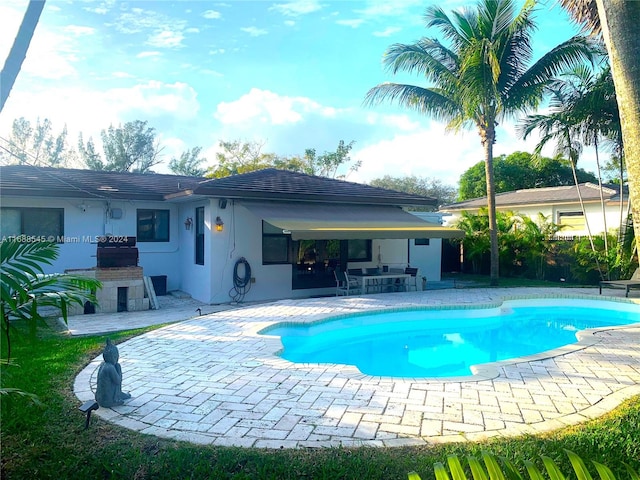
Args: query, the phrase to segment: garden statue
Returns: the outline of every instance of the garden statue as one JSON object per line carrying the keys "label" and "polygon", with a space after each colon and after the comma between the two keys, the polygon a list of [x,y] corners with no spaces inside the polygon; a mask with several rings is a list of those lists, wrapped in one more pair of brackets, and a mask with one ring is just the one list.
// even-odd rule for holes
{"label": "garden statue", "polygon": [[122,392],[122,373],[120,364],[118,363],[119,357],[119,353],[118,348],[107,339],[103,355],[104,362],[100,365],[97,376],[97,384],[95,398],[98,403],[101,407],[110,407],[124,404],[124,400],[131,398],[130,394]]}

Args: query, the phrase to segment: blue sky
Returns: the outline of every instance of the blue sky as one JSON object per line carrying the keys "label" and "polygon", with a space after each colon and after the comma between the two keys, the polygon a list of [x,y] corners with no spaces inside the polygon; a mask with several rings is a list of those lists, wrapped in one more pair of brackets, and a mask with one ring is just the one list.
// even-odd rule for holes
{"label": "blue sky", "polygon": [[[102,129],[135,119],[146,120],[157,130],[166,162],[188,148],[200,145],[212,165],[219,140],[254,140],[263,143],[263,151],[285,155],[302,154],[307,147],[321,152],[335,150],[339,140],[355,141],[352,158],[363,162],[359,171],[349,175],[348,180],[366,182],[386,174],[434,177],[454,186],[462,172],[484,158],[476,131],[444,134],[444,125],[396,106],[365,107],[362,102],[368,89],[382,82],[395,79],[382,68],[382,54],[392,43],[412,43],[424,35],[436,34],[425,29],[421,18],[430,1],[325,1],[317,0],[271,1],[108,1],[47,0],[25,63],[0,118],[0,136],[7,137],[13,119],[22,116],[34,122],[38,117],[52,120],[55,131],[67,124],[70,143],[75,145],[78,131],[97,140]],[[542,53],[575,34],[576,29],[553,0],[539,6],[536,16],[539,28],[533,43],[535,52]],[[3,0],[0,4],[0,55],[4,62],[27,5],[24,0]],[[518,141],[512,124],[501,125],[495,154],[532,149],[534,142]],[[474,5],[470,1],[437,2],[448,10]],[[420,83],[419,78],[399,77],[400,81]]]}

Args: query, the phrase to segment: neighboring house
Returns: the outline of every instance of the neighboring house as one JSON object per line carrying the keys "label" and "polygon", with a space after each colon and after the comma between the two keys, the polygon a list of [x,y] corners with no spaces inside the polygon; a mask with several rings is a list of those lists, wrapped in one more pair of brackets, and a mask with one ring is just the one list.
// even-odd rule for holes
{"label": "neighboring house", "polygon": [[[576,186],[567,186],[527,189],[501,193],[496,195],[496,210],[501,211],[511,211],[527,216],[536,221],[540,213],[563,228],[556,234],[556,238],[569,238],[588,235],[587,221],[592,234],[600,234],[606,230],[610,231],[619,228],[621,220],[621,202],[619,186],[610,184],[603,185],[605,212],[604,217],[601,204],[600,187],[591,183],[579,184],[580,191],[585,207],[583,212],[581,208]],[[440,211],[452,214],[445,224],[454,226],[459,219],[461,212],[477,213],[480,208],[487,208],[487,199],[483,197],[443,206]],[[622,214],[623,222],[628,216],[628,188],[623,187]]]}
{"label": "neighboring house", "polygon": [[[218,179],[211,179],[170,175],[121,173],[35,167],[17,165],[0,167],[1,237],[21,235],[54,239],[60,244],[60,256],[47,271],[56,272],[72,269],[96,268],[97,242],[100,236],[137,237],[138,260],[145,276],[166,277],[167,290],[180,290],[205,303],[227,303],[233,298],[250,301],[326,295],[335,291],[334,269],[385,265],[406,267],[409,261],[408,238],[459,238],[463,232],[425,221],[404,211],[402,207],[435,205],[435,199],[348,182],[273,169],[269,169]],[[249,291],[238,293],[234,288],[245,274],[247,264],[251,269]],[[429,280],[439,280],[439,252],[434,251],[431,261],[438,269],[437,277]]]}

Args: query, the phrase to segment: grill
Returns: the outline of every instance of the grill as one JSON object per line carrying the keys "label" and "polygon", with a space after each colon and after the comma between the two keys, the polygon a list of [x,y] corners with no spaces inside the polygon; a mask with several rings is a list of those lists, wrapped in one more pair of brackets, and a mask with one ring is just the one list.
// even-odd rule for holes
{"label": "grill", "polygon": [[102,237],[98,240],[97,249],[97,268],[127,267],[133,267],[138,266],[138,249],[136,246],[136,237],[110,237]]}

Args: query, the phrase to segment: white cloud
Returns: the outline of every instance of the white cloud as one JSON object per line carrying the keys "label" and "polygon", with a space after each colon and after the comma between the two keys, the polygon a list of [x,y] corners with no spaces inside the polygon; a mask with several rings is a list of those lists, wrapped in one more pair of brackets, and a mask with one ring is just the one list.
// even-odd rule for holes
{"label": "white cloud", "polygon": [[85,7],[84,9],[89,12],[101,15],[103,15],[107,14],[109,10],[107,8],[103,7],[94,7],[96,8]]}
{"label": "white cloud", "polygon": [[3,62],[7,56],[14,41],[20,25],[23,19],[25,8],[26,10],[26,5],[22,8],[17,5],[12,7],[12,6],[0,2],[0,17],[2,20],[2,28],[0,28],[0,54]]}
{"label": "white cloud", "polygon": [[[352,158],[363,162],[361,168],[350,176],[350,180],[367,182],[385,175],[397,176],[414,175],[422,177],[435,177],[450,185],[457,185],[460,175],[467,169],[482,159],[482,148],[475,132],[446,133],[443,124],[431,122],[429,128],[408,134],[398,133],[388,138],[354,151]],[[391,162],[394,169],[388,168]]]}
{"label": "white cloud", "polygon": [[413,120],[406,114],[379,114],[375,112],[368,112],[364,117],[367,124],[372,125],[381,125],[385,127],[390,127],[405,132],[414,131],[420,128],[420,122]]}
{"label": "white cloud", "polygon": [[292,20],[287,20],[283,23],[287,26],[292,27],[296,25],[296,22]]}
{"label": "white cloud", "polygon": [[207,19],[217,19],[221,18],[221,13],[217,11],[213,10],[206,10],[206,11],[202,13],[202,17],[206,18]]}
{"label": "white cloud", "polygon": [[156,116],[164,114],[170,114],[181,119],[194,118],[199,110],[196,91],[186,83],[178,82],[168,84],[157,81],[150,81],[144,84],[139,84],[129,88],[110,89],[105,95],[106,99],[113,104],[119,112],[134,112],[138,115],[149,116]]}
{"label": "white cloud", "polygon": [[182,42],[184,39],[184,35],[178,31],[164,30],[155,33],[149,36],[146,42],[148,45],[159,48],[174,48],[183,47]]}
{"label": "white cloud", "polygon": [[221,48],[217,49],[215,49],[209,50],[209,54],[212,55],[223,54],[225,53],[225,49]]}
{"label": "white cloud", "polygon": [[35,34],[29,48],[26,58],[22,66],[22,72],[37,77],[47,79],[58,79],[72,77],[76,75],[76,69],[74,65],[78,60],[77,54],[79,46],[74,42],[75,38],[70,36],[57,34],[46,28],[41,28]]}
{"label": "white cloud", "polygon": [[298,0],[274,5],[269,9],[277,11],[286,16],[296,16],[305,15],[320,10],[323,6],[316,0]]}
{"label": "white cloud", "polygon": [[145,33],[147,36],[146,44],[160,48],[175,48],[183,46],[184,35],[189,29],[186,22],[183,18],[171,17],[158,12],[135,7],[121,13],[113,24],[108,24],[108,26],[114,26],[118,32],[125,34]]}
{"label": "white cloud", "polygon": [[240,28],[240,30],[250,34],[250,36],[255,37],[265,35],[269,32],[268,31],[263,29],[260,29],[254,26],[250,26],[252,27],[244,27]]}
{"label": "white cloud", "polygon": [[340,25],[347,26],[353,28],[357,28],[364,23],[364,19],[349,19],[347,20],[337,20],[336,23]]}
{"label": "white cloud", "polygon": [[306,97],[294,97],[282,96],[270,91],[254,88],[234,102],[222,102],[218,105],[214,116],[223,124],[243,124],[249,120],[260,124],[277,125],[294,124],[303,120],[303,114],[311,112],[327,117],[335,116],[336,110],[331,108],[325,107]]}
{"label": "white cloud", "polygon": [[[107,0],[102,2],[96,7],[82,7],[85,11],[93,13],[100,15],[106,15],[111,9],[114,6],[115,0]],[[51,8],[50,4],[47,8]]]}
{"label": "white cloud", "polygon": [[72,25],[70,25],[63,28],[63,31],[72,35],[79,36],[87,35],[91,35],[95,34],[95,29],[91,27]]}
{"label": "white cloud", "polygon": [[373,35],[379,37],[388,37],[395,33],[399,32],[401,29],[397,27],[388,27],[381,31],[375,31],[374,30]]}

